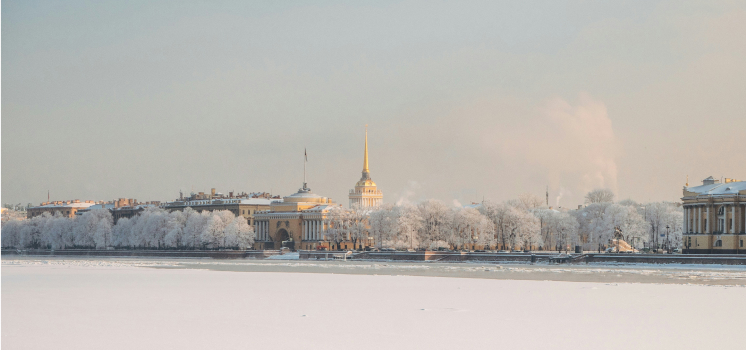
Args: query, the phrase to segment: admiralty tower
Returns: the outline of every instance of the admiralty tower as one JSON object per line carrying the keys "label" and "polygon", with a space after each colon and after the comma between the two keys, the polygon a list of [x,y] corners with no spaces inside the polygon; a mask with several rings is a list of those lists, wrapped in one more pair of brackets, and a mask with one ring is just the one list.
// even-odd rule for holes
{"label": "admiralty tower", "polygon": [[381,191],[377,189],[376,185],[372,180],[370,176],[368,157],[367,126],[366,124],[365,140],[364,163],[361,179],[356,184],[354,189],[349,192],[349,202],[351,209],[353,206],[366,207],[375,207],[381,204],[383,196]]}

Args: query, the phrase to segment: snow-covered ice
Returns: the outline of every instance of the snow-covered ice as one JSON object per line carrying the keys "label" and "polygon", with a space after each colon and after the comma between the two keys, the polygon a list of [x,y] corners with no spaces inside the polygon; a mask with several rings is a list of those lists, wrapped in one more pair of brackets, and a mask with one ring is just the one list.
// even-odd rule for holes
{"label": "snow-covered ice", "polygon": [[[302,266],[295,262],[239,262],[202,260],[190,261],[133,259],[2,259],[2,347],[8,349],[288,349],[341,348],[380,349],[548,348],[557,349],[639,349],[738,348],[740,331],[746,319],[746,287],[730,286],[645,283],[607,283],[412,276],[405,271],[445,270],[445,266],[426,264],[316,263],[306,272],[281,272],[288,266]],[[487,273],[501,273],[508,269],[528,269],[532,267],[492,265]],[[457,263],[454,268],[485,270],[485,266]],[[592,275],[600,269],[620,270],[615,267],[589,267]],[[721,273],[742,273],[725,268]],[[276,269],[268,272],[254,272],[263,269]],[[542,271],[551,274],[571,273]]]}

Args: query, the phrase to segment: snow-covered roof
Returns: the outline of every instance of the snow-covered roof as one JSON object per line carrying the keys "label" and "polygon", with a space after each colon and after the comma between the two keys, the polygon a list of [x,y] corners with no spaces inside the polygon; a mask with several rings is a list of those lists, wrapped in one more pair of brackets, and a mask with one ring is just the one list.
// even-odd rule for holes
{"label": "snow-covered roof", "polygon": [[700,195],[730,195],[737,194],[741,191],[746,191],[746,181],[739,181],[741,182],[718,183],[693,187],[687,187],[686,190],[690,192],[696,193]]}
{"label": "snow-covered roof", "polygon": [[273,202],[280,202],[283,200],[275,198],[271,199],[265,198],[227,198],[223,199],[215,199],[211,200],[207,199],[203,200],[179,201],[163,203],[163,206],[190,206],[213,205],[240,204],[245,205],[264,205],[269,206]]}
{"label": "snow-covered roof", "polygon": [[112,209],[115,207],[113,203],[107,203],[105,204],[97,204],[89,206],[87,209],[91,210],[98,209]]}
{"label": "snow-covered roof", "polygon": [[311,198],[322,198],[321,196],[313,193],[309,191],[308,192],[300,191],[296,193],[286,197],[291,198],[302,198],[306,199]]}
{"label": "snow-covered roof", "polygon": [[321,204],[319,205],[318,205],[308,209],[302,210],[302,212],[320,212],[327,211],[333,207],[340,207],[340,205],[336,204]]}
{"label": "snow-covered roof", "polygon": [[51,203],[44,205],[33,207],[30,209],[49,208],[87,208],[94,205],[94,203],[89,203],[82,202],[78,203],[63,203],[57,204]]}

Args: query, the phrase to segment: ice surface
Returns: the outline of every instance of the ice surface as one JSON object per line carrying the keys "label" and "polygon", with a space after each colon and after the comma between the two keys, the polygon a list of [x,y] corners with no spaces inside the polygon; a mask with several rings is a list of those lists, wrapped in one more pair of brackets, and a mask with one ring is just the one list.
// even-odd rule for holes
{"label": "ice surface", "polygon": [[[2,261],[2,348],[7,349],[336,349],[463,349],[467,348],[638,349],[738,348],[740,343],[738,336],[746,320],[746,287],[643,283],[601,283],[408,276],[385,274],[404,270],[421,271],[446,268],[436,264],[373,264],[315,263],[308,272],[340,271],[340,265],[363,274],[272,272],[238,272],[240,267],[258,268],[299,266],[297,262],[254,262],[249,265],[236,262],[192,261],[186,268],[183,261],[155,260],[37,259]],[[486,273],[499,273],[506,269],[530,269],[530,266],[492,266]],[[455,269],[486,269],[469,264],[456,264]],[[590,267],[591,275],[599,270],[620,268]],[[214,271],[224,267],[231,271]],[[379,275],[366,272],[385,272]]]}

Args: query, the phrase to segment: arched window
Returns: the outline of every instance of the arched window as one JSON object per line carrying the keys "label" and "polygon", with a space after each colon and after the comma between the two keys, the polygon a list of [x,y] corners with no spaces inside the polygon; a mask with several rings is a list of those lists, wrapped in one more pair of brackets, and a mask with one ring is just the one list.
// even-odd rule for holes
{"label": "arched window", "polygon": [[717,240],[716,242],[715,240],[714,247],[722,247],[722,240]]}

